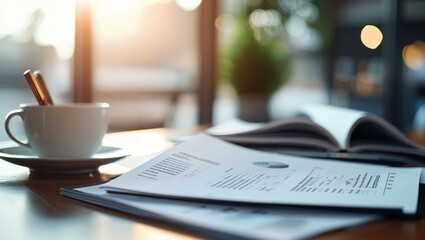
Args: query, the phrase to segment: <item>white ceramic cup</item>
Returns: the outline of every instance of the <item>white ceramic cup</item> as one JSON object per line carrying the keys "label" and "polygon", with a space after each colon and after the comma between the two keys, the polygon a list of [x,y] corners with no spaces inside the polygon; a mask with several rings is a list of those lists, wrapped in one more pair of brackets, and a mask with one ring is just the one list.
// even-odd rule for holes
{"label": "white ceramic cup", "polygon": [[[51,158],[89,158],[101,147],[102,141],[108,127],[108,111],[109,105],[106,103],[70,103],[72,104],[50,105],[45,106],[35,105],[28,105],[24,104],[20,105],[20,109],[13,110],[7,114],[5,121],[5,126],[6,132],[11,139],[20,145],[31,148],[36,155],[40,157]],[[23,120],[27,143],[20,141],[13,135],[9,125],[11,118],[18,116]]]}

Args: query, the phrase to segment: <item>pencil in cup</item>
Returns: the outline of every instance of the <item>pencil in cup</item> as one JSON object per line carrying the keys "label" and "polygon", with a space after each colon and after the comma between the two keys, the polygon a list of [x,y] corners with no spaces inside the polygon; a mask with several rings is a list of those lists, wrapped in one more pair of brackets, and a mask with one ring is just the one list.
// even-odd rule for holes
{"label": "pencil in cup", "polygon": [[44,94],[43,93],[36,79],[32,73],[31,70],[27,69],[23,74],[29,85],[31,89],[39,104],[40,105],[46,105],[48,104]]}
{"label": "pencil in cup", "polygon": [[46,88],[45,82],[42,76],[41,71],[37,70],[35,72],[34,70],[34,75],[39,86],[40,86],[41,90],[43,93],[48,104],[53,105],[53,101],[47,87]]}

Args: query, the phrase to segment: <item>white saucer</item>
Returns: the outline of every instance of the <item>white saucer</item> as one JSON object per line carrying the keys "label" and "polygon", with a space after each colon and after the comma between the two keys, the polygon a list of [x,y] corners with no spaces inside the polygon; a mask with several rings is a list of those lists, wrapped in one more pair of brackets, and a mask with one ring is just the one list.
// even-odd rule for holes
{"label": "white saucer", "polygon": [[33,153],[31,149],[25,147],[18,146],[14,147],[7,147],[0,149],[0,158],[11,163],[23,166],[30,168],[31,172],[43,173],[66,174],[81,174],[95,172],[99,166],[113,162],[129,155],[126,151],[120,148],[106,146],[102,146],[97,153],[90,158],[82,159],[78,159],[44,158],[40,158]]}

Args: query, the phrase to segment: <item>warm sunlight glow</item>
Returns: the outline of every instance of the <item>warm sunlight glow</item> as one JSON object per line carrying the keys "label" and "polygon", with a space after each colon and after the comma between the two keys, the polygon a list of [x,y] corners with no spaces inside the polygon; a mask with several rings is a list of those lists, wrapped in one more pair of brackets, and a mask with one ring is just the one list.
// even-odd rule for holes
{"label": "warm sunlight glow", "polygon": [[26,23],[25,12],[21,11],[20,6],[20,4],[14,1],[12,1],[0,0],[0,38],[4,37],[8,35],[11,35],[17,32],[21,29],[25,27]]}
{"label": "warm sunlight glow", "polygon": [[407,67],[408,67],[413,70],[417,70],[423,66],[425,62],[425,51],[422,51],[420,47],[416,44],[412,44],[404,47],[403,50],[402,54],[403,60]]}
{"label": "warm sunlight glow", "polygon": [[175,0],[176,4],[183,9],[187,11],[191,11],[196,9],[201,5],[202,1],[203,0]]}
{"label": "warm sunlight glow", "polygon": [[[159,153],[173,146],[174,144],[167,140],[162,134],[158,133],[150,133],[142,134],[135,132],[133,133],[128,133],[127,135],[123,136],[119,134],[110,134],[106,136],[103,140],[103,145],[110,146],[125,148],[131,155],[136,156],[143,156],[154,155]],[[137,144],[134,143],[143,143],[143,147]]]}
{"label": "warm sunlight glow", "polygon": [[103,0],[96,3],[94,10],[94,23],[97,27],[94,31],[99,31],[101,36],[105,38],[105,40],[110,40],[118,42],[122,42],[133,37],[137,34],[143,23],[143,20],[146,6],[144,2],[137,0],[122,0],[118,1],[114,0]]}
{"label": "warm sunlight glow", "polygon": [[58,57],[64,59],[68,59],[72,57],[74,50],[74,43],[75,15],[75,5],[74,1],[53,1],[46,4],[43,8],[45,14],[40,20],[40,24],[34,34],[34,39],[37,44],[43,46],[51,45],[55,47]]}
{"label": "warm sunlight glow", "polygon": [[123,15],[130,11],[138,5],[139,0],[122,0],[118,1],[114,0],[103,0],[99,2],[99,11],[103,16],[107,17],[111,17]]}
{"label": "warm sunlight glow", "polygon": [[142,0],[143,3],[147,5],[163,4],[167,4],[172,1],[170,0]]}
{"label": "warm sunlight glow", "polygon": [[130,169],[126,167],[121,166],[117,164],[116,164],[113,163],[101,166],[100,166],[98,170],[103,174],[114,175],[112,176],[123,174],[129,171]]}
{"label": "warm sunlight glow", "polygon": [[74,46],[75,12],[75,0],[65,1],[47,0],[43,1],[17,0],[12,1],[4,0],[0,0],[0,38],[10,36],[16,42],[26,43],[32,41],[39,46],[52,46],[55,50],[59,58],[64,59],[68,59],[73,56]]}
{"label": "warm sunlight glow", "polygon": [[383,35],[380,29],[375,26],[371,25],[366,25],[362,30],[360,35],[362,43],[368,48],[371,49],[376,49],[381,43],[383,39]]}

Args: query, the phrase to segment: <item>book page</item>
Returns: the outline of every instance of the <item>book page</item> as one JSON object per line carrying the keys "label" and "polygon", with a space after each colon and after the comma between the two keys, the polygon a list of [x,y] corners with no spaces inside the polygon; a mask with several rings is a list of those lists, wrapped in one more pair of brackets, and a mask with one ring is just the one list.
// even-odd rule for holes
{"label": "book page", "polygon": [[332,134],[338,142],[342,149],[347,149],[347,139],[350,132],[351,128],[356,121],[367,114],[365,112],[342,108],[325,105],[320,105],[312,104],[301,108],[300,113],[307,115],[312,121],[320,125]]}
{"label": "book page", "polygon": [[417,208],[420,168],[396,168],[372,165],[348,163],[288,156],[257,151],[237,146],[206,135],[202,134],[182,143],[133,170],[105,184],[106,188],[147,195],[202,199],[238,202],[314,206],[323,206],[401,210],[406,214],[414,214]]}
{"label": "book page", "polygon": [[206,130],[206,133],[217,137],[223,140],[243,146],[258,149],[274,149],[269,151],[283,150],[286,151],[299,151],[300,149],[309,151],[328,152],[328,151],[335,152],[340,150],[339,144],[336,140],[326,129],[306,118],[294,118],[264,123],[253,123],[247,122],[237,119],[229,120]]}

